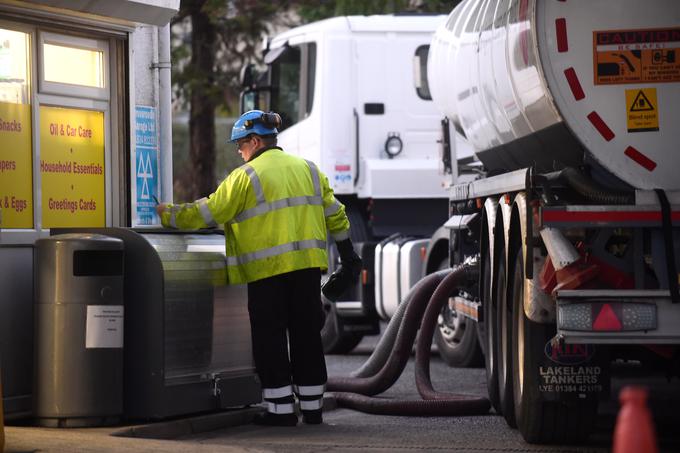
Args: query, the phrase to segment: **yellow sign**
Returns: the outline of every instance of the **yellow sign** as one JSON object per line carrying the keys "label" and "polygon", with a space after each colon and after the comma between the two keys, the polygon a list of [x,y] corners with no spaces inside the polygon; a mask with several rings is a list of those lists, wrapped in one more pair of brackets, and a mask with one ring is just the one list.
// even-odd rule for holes
{"label": "yellow sign", "polygon": [[42,223],[45,228],[74,226],[79,227],[98,227],[105,226],[105,181],[104,148],[104,116],[102,112],[52,107],[40,107],[40,135],[41,145],[40,168],[42,180]]}
{"label": "yellow sign", "polygon": [[0,228],[33,228],[32,171],[31,122],[31,105],[4,103],[0,103],[0,207],[2,211],[2,220],[0,224]]}
{"label": "yellow sign", "polygon": [[656,92],[656,88],[643,88],[639,89],[625,90],[627,111],[627,124],[628,132],[640,132],[659,131],[658,107]]}

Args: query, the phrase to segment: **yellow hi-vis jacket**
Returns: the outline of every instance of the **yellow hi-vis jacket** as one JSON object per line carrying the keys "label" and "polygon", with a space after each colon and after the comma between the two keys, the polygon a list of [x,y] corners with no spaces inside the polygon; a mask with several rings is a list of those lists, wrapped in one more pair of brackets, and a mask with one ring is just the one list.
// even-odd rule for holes
{"label": "yellow hi-vis jacket", "polygon": [[349,239],[349,225],[344,205],[335,198],[326,176],[311,162],[285,153],[278,146],[266,150],[247,163],[231,172],[213,194],[192,203],[168,206],[161,216],[163,226],[184,229],[195,229],[224,224],[227,270],[229,284],[247,283],[287,272],[314,267],[327,269],[326,239],[328,230],[335,240]]}

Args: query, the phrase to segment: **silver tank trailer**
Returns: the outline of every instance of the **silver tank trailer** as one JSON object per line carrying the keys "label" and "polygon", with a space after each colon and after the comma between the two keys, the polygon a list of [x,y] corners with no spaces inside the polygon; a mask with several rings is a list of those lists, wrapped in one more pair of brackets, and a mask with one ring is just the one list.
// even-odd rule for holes
{"label": "silver tank trailer", "polygon": [[503,172],[534,165],[539,171],[548,171],[570,165],[591,164],[610,180],[641,189],[680,189],[680,179],[676,174],[680,164],[680,25],[680,4],[675,0],[656,0],[648,2],[632,0],[552,1],[522,0],[466,0],[456,7],[436,33],[431,44],[428,65],[428,78],[433,99],[441,111],[461,127],[479,158],[489,170]]}

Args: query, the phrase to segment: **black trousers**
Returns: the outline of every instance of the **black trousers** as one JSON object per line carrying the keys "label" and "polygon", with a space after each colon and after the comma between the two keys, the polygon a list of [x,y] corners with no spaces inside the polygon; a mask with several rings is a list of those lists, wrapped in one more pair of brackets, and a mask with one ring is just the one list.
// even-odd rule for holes
{"label": "black trousers", "polygon": [[320,333],[323,323],[322,307],[320,296],[320,268],[310,268],[287,273],[249,283],[248,288],[248,306],[250,318],[254,359],[257,372],[261,381],[263,389],[275,389],[290,385],[302,388],[325,385],[327,378],[327,373]]}

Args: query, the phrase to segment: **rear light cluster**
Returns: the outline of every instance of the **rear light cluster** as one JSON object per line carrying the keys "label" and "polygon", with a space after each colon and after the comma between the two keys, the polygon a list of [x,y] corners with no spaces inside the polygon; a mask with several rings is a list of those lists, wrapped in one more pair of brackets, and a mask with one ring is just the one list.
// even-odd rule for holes
{"label": "rear light cluster", "polygon": [[581,303],[559,304],[557,316],[559,328],[563,330],[582,331],[603,331],[607,332],[620,331],[644,331],[657,329],[657,308],[655,304],[641,303],[611,302],[602,303]]}

